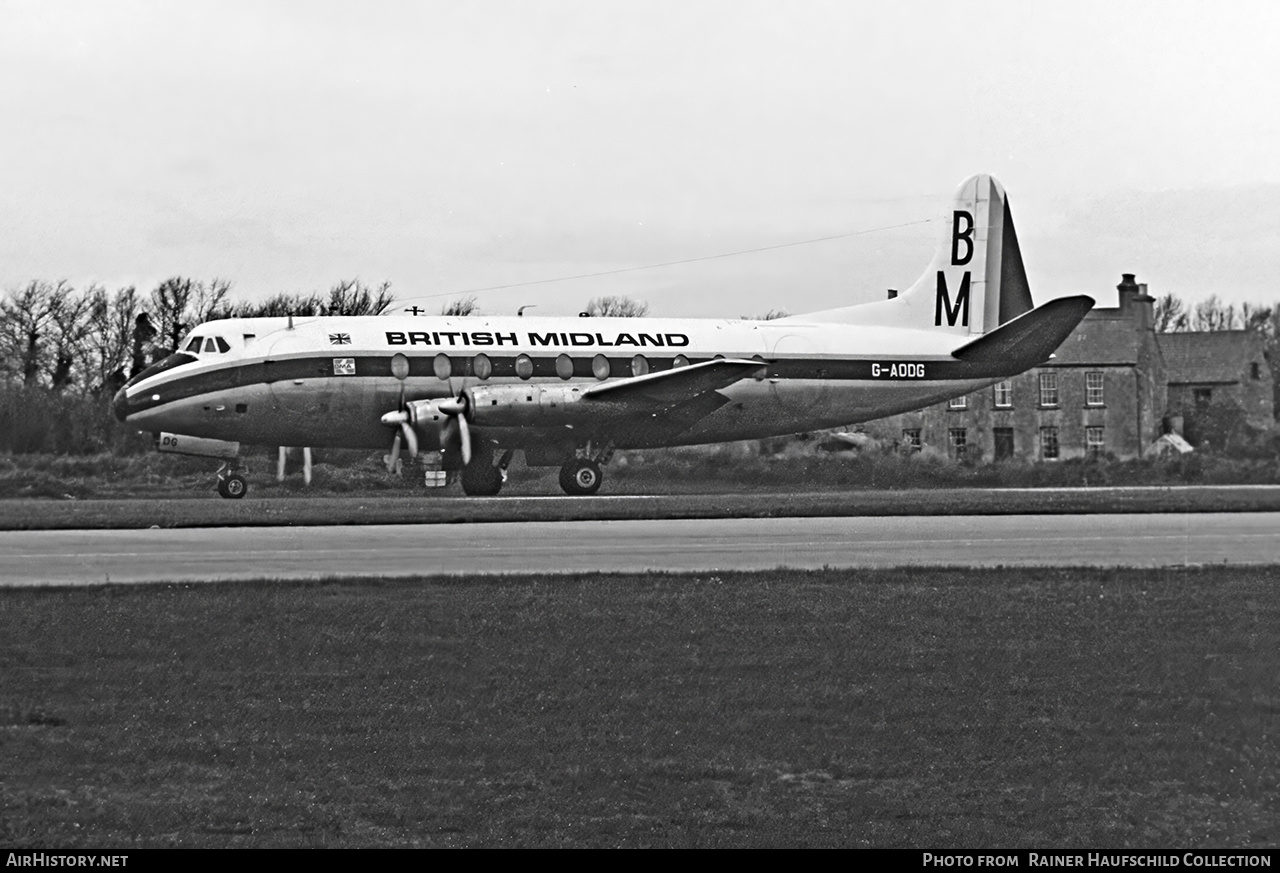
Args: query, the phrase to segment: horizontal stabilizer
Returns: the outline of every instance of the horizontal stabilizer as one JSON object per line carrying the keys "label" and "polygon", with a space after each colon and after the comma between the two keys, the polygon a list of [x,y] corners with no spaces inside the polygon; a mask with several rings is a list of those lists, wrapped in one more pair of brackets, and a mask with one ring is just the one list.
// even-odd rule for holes
{"label": "horizontal stabilizer", "polygon": [[957,359],[968,362],[1004,366],[1011,372],[1019,372],[1046,361],[1077,326],[1094,304],[1094,299],[1081,295],[1052,300],[1017,317],[955,350],[952,354]]}
{"label": "horizontal stabilizer", "polygon": [[598,398],[616,402],[646,403],[663,407],[687,401],[699,395],[726,387],[760,370],[767,365],[761,361],[736,359],[718,359],[688,366],[599,384],[583,392],[584,399]]}

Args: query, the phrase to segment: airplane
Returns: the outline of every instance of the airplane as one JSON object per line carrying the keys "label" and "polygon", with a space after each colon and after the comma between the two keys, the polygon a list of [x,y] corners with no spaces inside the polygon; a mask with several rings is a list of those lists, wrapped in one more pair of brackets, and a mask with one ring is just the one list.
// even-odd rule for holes
{"label": "airplane", "polygon": [[936,254],[921,278],[905,292],[880,300],[766,321],[659,318],[379,315],[229,319],[206,322],[191,331],[175,352],[131,378],[112,400],[117,418],[155,435],[158,450],[222,459],[217,488],[224,498],[242,498],[247,490],[240,444],[385,449],[388,470],[395,469],[403,452],[441,451],[445,470],[456,470],[467,495],[498,495],[515,451],[531,466],[560,467],[559,484],[568,495],[594,495],[603,484],[602,468],[614,451],[751,439],[841,427],[923,407],[1002,381],[1047,361],[1095,303],[1088,296],[1061,297],[1034,307],[1006,194],[997,180],[983,173],[961,183]]}

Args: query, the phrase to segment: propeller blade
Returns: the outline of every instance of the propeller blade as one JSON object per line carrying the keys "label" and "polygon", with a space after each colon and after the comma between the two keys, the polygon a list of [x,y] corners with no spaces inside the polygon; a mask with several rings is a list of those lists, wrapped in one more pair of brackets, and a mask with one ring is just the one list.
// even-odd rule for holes
{"label": "propeller blade", "polygon": [[[411,424],[407,421],[401,421],[400,426],[400,432],[403,434],[410,456],[416,458],[419,452],[419,445],[416,433]],[[399,432],[396,437],[397,445],[400,438]]]}
{"label": "propeller blade", "polygon": [[401,444],[401,434],[398,430],[393,441],[390,454],[386,456],[386,462],[388,473],[394,473],[399,460]]}
{"label": "propeller blade", "polygon": [[461,447],[461,453],[464,465],[470,464],[472,455],[469,428],[467,421],[464,415],[459,414],[455,418],[458,424]]}

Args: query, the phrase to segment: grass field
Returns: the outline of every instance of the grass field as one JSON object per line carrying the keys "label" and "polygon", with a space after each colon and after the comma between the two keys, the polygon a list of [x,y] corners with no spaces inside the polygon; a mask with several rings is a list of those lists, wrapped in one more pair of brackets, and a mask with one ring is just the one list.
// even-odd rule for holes
{"label": "grass field", "polygon": [[101,529],[254,526],[396,524],[481,522],[780,517],[1139,513],[1280,512],[1280,488],[1251,486],[1204,486],[1194,488],[982,489],[772,493],[717,493],[655,496],[639,500],[621,500],[611,497],[559,497],[530,500],[518,497],[468,498],[458,494],[437,494],[429,497],[401,495],[331,496],[275,496],[261,499],[225,500],[214,497],[180,499],[59,501],[26,499],[0,500],[0,530]]}
{"label": "grass field", "polygon": [[964,570],[443,579],[0,591],[0,844],[13,848],[472,846],[735,846],[1141,848],[1273,847],[1280,844],[1280,605],[1277,568],[1146,571]]}

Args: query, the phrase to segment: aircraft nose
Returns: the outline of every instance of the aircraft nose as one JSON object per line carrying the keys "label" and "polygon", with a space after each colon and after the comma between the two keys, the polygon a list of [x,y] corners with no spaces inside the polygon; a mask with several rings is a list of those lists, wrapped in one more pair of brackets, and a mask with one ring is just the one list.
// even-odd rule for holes
{"label": "aircraft nose", "polygon": [[127,388],[123,387],[114,395],[111,405],[112,412],[119,421],[125,422],[127,418],[129,410],[129,403],[127,393]]}

